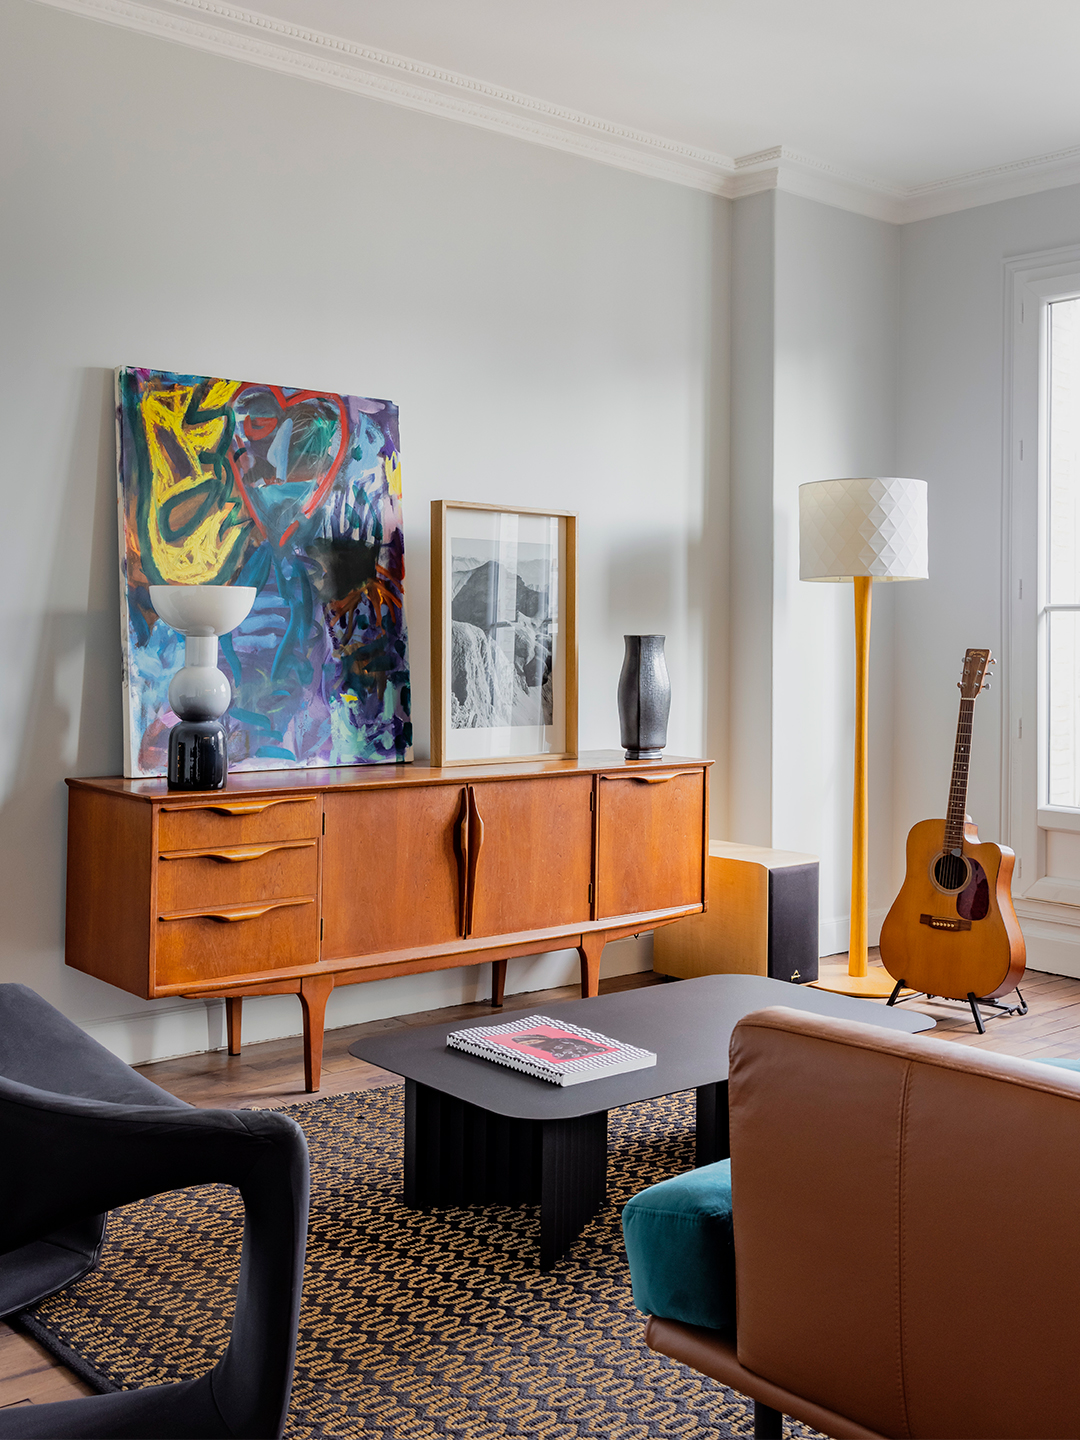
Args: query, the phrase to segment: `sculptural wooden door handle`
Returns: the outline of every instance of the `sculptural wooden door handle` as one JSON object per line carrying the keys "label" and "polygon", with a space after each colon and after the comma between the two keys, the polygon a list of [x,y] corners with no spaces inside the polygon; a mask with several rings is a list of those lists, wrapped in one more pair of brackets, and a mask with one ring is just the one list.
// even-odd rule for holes
{"label": "sculptural wooden door handle", "polygon": [[469,868],[470,850],[469,839],[470,817],[469,790],[466,786],[462,792],[461,810],[456,826],[456,846],[458,866],[458,934],[464,938],[468,933],[470,872]]}
{"label": "sculptural wooden door handle", "polygon": [[477,804],[475,788],[470,784],[467,788],[469,820],[468,878],[467,883],[467,935],[472,932],[478,863],[484,840],[484,823]]}

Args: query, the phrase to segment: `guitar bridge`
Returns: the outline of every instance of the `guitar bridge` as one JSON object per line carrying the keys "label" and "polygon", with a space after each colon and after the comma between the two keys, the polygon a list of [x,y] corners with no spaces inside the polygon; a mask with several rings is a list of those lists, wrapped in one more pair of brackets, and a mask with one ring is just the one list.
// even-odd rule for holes
{"label": "guitar bridge", "polygon": [[932,929],[948,931],[968,931],[973,927],[970,920],[959,917],[951,917],[937,916],[924,913],[920,915],[920,923],[927,925]]}

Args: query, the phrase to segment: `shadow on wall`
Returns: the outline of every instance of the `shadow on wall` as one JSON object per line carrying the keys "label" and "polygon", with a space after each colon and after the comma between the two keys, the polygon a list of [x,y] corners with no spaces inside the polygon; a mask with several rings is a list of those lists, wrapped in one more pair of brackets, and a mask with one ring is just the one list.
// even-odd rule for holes
{"label": "shadow on wall", "polygon": [[607,562],[607,610],[610,623],[617,634],[666,633],[673,621],[675,610],[675,560],[682,547],[676,538],[655,534],[651,544],[641,540],[611,549]]}
{"label": "shadow on wall", "polygon": [[0,812],[0,913],[4,918],[2,974],[54,994],[58,977],[51,965],[43,972],[39,963],[44,951],[62,966],[66,827],[65,776],[118,773],[122,765],[121,657],[118,614],[118,556],[112,371],[85,369],[80,380],[72,452],[65,477],[56,477],[62,500],[53,517],[54,547],[45,590],[45,612],[25,616],[25,650],[13,672],[27,677],[22,705],[23,731]]}

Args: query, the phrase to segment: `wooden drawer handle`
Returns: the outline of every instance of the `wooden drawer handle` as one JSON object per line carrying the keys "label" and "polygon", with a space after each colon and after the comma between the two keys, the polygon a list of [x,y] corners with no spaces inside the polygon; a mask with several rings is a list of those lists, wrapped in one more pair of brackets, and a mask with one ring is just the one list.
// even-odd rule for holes
{"label": "wooden drawer handle", "polygon": [[159,858],[163,860],[181,860],[207,858],[215,861],[237,863],[256,859],[278,850],[286,849],[313,848],[315,840],[303,842],[286,842],[275,844],[241,846],[212,849],[193,850],[184,852],[162,854]]}
{"label": "wooden drawer handle", "polygon": [[694,771],[682,771],[659,775],[636,774],[626,775],[601,775],[601,780],[612,781],[630,780],[637,783],[654,784],[665,783],[674,779],[689,776],[696,776],[702,772]]}
{"label": "wooden drawer handle", "polygon": [[273,806],[285,803],[314,803],[305,797],[272,799],[262,801],[248,801],[224,802],[201,806],[187,805],[162,805],[162,812],[177,812],[195,810],[208,810],[219,814],[238,816],[260,813]]}
{"label": "wooden drawer handle", "polygon": [[190,911],[179,914],[163,916],[159,919],[172,921],[204,918],[231,923],[259,918],[273,909],[315,903],[309,899],[291,899],[272,902],[250,907],[215,910],[204,910]]}

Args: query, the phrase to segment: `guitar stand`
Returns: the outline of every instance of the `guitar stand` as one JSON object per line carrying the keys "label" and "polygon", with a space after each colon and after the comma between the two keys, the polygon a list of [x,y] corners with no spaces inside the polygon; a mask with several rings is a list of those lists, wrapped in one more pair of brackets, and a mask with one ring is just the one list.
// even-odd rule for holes
{"label": "guitar stand", "polygon": [[[1028,1012],[1028,1007],[1018,987],[1015,992],[1018,998],[1019,1004],[1009,1006],[995,1000],[975,996],[973,992],[969,992],[964,1003],[969,1004],[979,1035],[985,1034],[985,1020],[1012,1015],[1025,1016]],[[891,1007],[908,999],[917,998],[917,993],[900,998],[901,992],[905,987],[905,981],[902,979],[897,982],[887,1003]],[[929,1000],[937,999],[944,1000],[950,997],[936,997],[928,992],[917,992]],[[980,1011],[979,1006],[989,1007],[996,1013],[986,1016]]]}

